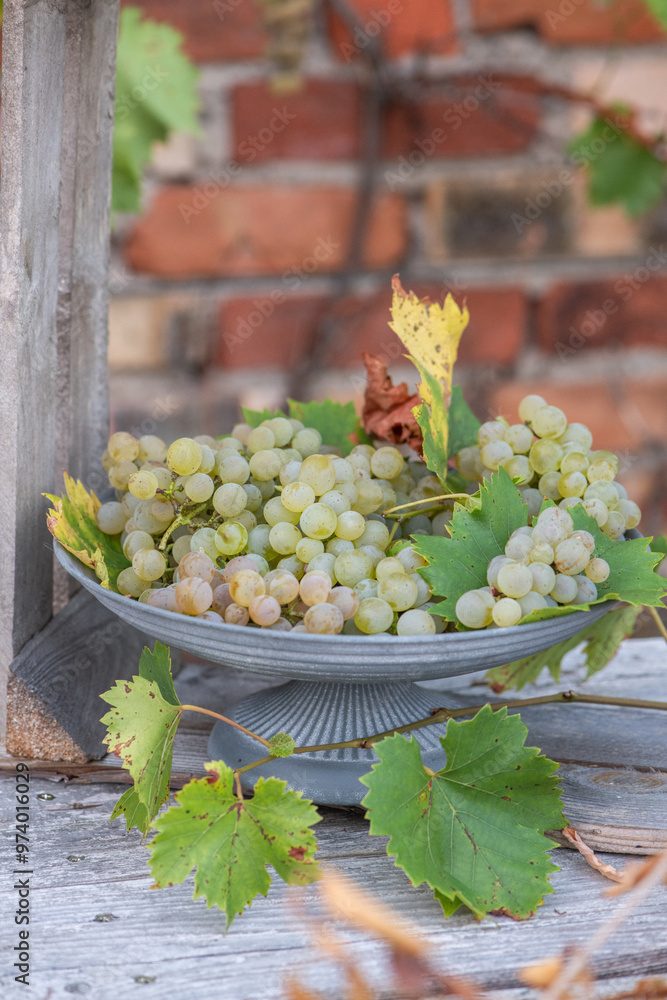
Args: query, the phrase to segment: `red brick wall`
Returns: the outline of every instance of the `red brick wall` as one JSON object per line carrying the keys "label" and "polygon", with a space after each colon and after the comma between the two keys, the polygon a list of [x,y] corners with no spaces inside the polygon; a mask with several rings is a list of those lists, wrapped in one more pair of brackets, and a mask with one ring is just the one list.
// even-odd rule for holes
{"label": "red brick wall", "polygon": [[[647,528],[664,530],[667,519],[667,211],[662,207],[636,220],[616,208],[592,210],[586,203],[584,179],[567,155],[567,140],[586,125],[586,112],[548,94],[552,85],[596,89],[601,100],[624,98],[637,105],[655,129],[667,125],[667,44],[641,0],[602,4],[594,0],[470,0],[453,5],[447,0],[348,0],[358,22],[352,31],[323,4],[297,92],[274,92],[265,54],[269,40],[255,0],[135,0],[148,16],[173,24],[184,33],[186,50],[201,66],[202,138],[177,137],[158,153],[147,179],[143,214],[119,219],[114,240],[110,357],[117,423],[161,427],[165,432],[222,431],[239,401],[279,403],[286,391],[359,399],[363,384],[358,357],[364,349],[386,355],[403,378],[412,376],[387,325],[391,273],[400,271],[404,284],[437,299],[450,290],[470,307],[471,322],[461,347],[457,373],[480,416],[500,412],[512,418],[522,392],[539,391],[592,428],[599,443],[622,453],[626,481],[647,509]],[[363,169],[371,156],[373,182],[364,231],[360,233]],[[367,56],[373,45],[381,52],[380,88],[374,86]],[[295,377],[317,343],[316,371],[296,386]]]}

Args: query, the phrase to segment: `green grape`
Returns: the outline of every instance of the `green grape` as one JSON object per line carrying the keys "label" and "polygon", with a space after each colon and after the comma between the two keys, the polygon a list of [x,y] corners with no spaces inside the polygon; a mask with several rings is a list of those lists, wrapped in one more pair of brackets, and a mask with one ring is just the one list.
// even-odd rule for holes
{"label": "green grape", "polygon": [[519,601],[508,597],[504,597],[497,601],[493,609],[492,616],[494,623],[500,627],[510,627],[516,625],[521,619],[523,612]]}
{"label": "green grape", "polygon": [[177,565],[185,555],[191,551],[190,546],[190,534],[186,534],[176,539],[173,546],[171,554],[173,560]]}
{"label": "green grape", "polygon": [[118,464],[123,461],[132,461],[139,456],[139,443],[130,433],[120,431],[111,435],[108,441],[107,450],[110,458],[113,464]]}
{"label": "green grape", "polygon": [[378,582],[376,579],[368,578],[363,578],[356,583],[352,588],[359,598],[360,601],[370,598],[377,597]]}
{"label": "green grape", "polygon": [[229,518],[239,514],[246,508],[248,497],[246,491],[243,486],[235,483],[227,483],[220,486],[213,495],[212,503],[215,510],[224,517]]}
{"label": "green grape", "polygon": [[597,480],[589,485],[586,489],[583,496],[585,501],[592,500],[599,500],[605,505],[608,511],[616,509],[619,501],[619,496],[614,484],[605,480]]}
{"label": "green grape", "polygon": [[539,490],[529,487],[520,489],[522,498],[528,509],[528,515],[532,518],[538,516],[541,509],[543,498]]}
{"label": "green grape", "polygon": [[326,541],[326,552],[334,555],[335,556],[339,555],[343,552],[350,551],[358,547],[352,541],[335,536]]}
{"label": "green grape", "polygon": [[340,609],[331,603],[319,603],[309,608],[304,617],[303,622],[308,633],[323,634],[337,634],[342,631],[344,623],[344,618]]}
{"label": "green grape", "polygon": [[533,580],[531,590],[542,596],[546,596],[550,594],[556,582],[556,574],[552,566],[544,562],[531,562],[529,567]]}
{"label": "green grape", "polygon": [[405,545],[398,553],[396,557],[401,563],[407,573],[414,573],[419,569],[427,566],[428,562],[410,545]]}
{"label": "green grape", "polygon": [[217,559],[219,552],[216,543],[216,533],[215,529],[207,527],[203,527],[194,532],[190,539],[191,552],[203,552],[213,560]]}
{"label": "green grape", "polygon": [[397,634],[403,636],[431,635],[436,633],[436,624],[433,617],[428,612],[418,608],[413,608],[400,615],[397,624]]}
{"label": "green grape", "polygon": [[514,533],[508,541],[505,547],[505,555],[511,560],[522,562],[527,562],[534,547],[534,542],[531,536],[524,534],[518,534]]}
{"label": "green grape", "polygon": [[502,439],[510,446],[515,454],[524,454],[528,452],[534,440],[531,430],[523,424],[515,424],[504,430],[505,431]]}
{"label": "green grape", "polygon": [[296,546],[295,553],[298,559],[304,563],[308,563],[314,558],[325,551],[324,543],[320,540],[306,537],[301,537]]}
{"label": "green grape", "polygon": [[138,577],[143,580],[151,582],[157,580],[162,577],[166,569],[166,560],[163,553],[152,547],[150,548],[143,548],[136,551],[132,559],[132,567]]}
{"label": "green grape", "polygon": [[153,498],[159,486],[159,481],[155,474],[149,471],[138,471],[129,477],[128,488],[132,496],[141,500],[145,500]]}
{"label": "green grape", "polygon": [[482,448],[488,444],[495,441],[503,441],[508,427],[501,421],[495,420],[482,423],[478,430],[478,443]]}
{"label": "green grape", "polygon": [[305,571],[304,564],[296,555],[290,555],[279,560],[276,568],[294,575],[299,581],[303,576]]}
{"label": "green grape", "polygon": [[366,524],[363,515],[355,511],[349,510],[343,512],[338,516],[335,533],[338,537],[346,540],[353,541],[363,535],[365,530]]}
{"label": "green grape", "polygon": [[520,401],[518,408],[518,414],[521,421],[526,422],[531,422],[536,412],[547,405],[543,397],[536,394],[529,394]]}
{"label": "green grape", "polygon": [[596,585],[586,575],[578,575],[574,578],[577,584],[577,595],[575,599],[575,603],[580,604],[587,604],[597,600],[598,594]]}
{"label": "green grape", "polygon": [[477,629],[484,628],[491,623],[493,609],[495,605],[495,601],[492,595],[484,589],[469,590],[460,596],[456,604],[455,613],[460,623],[469,628]]}
{"label": "green grape", "polygon": [[197,577],[188,577],[174,586],[174,593],[179,610],[185,614],[194,616],[202,614],[212,606],[213,592],[209,583]]}
{"label": "green grape", "polygon": [[262,505],[262,496],[259,490],[254,486],[248,483],[244,483],[242,487],[246,495],[246,504],[245,509],[253,513],[256,513]]}
{"label": "green grape", "polygon": [[618,512],[625,518],[625,528],[630,529],[634,528],[639,524],[642,515],[639,505],[632,501],[627,499],[619,499],[617,507]]}
{"label": "green grape", "polygon": [[359,494],[355,483],[351,482],[338,482],[334,484],[335,486],[335,491],[342,494],[346,499],[349,505],[349,509],[357,502]]}
{"label": "green grape", "polygon": [[259,426],[251,431],[248,436],[246,443],[247,450],[253,455],[260,451],[265,451],[275,447],[276,443],[275,437],[272,431],[267,426]]}
{"label": "green grape", "polygon": [[590,462],[593,463],[599,461],[606,462],[611,465],[614,470],[615,475],[619,474],[620,464],[618,457],[613,453],[607,450],[597,450],[591,452],[589,456]]}
{"label": "green grape", "polygon": [[456,466],[457,470],[462,477],[469,481],[477,481],[481,479],[483,471],[484,465],[481,458],[481,448],[472,446],[463,448],[456,456]]}
{"label": "green grape", "polygon": [[230,591],[229,592],[233,602],[247,608],[254,598],[266,594],[264,580],[258,572],[250,570],[239,570],[231,578],[229,582]]}
{"label": "green grape", "polygon": [[563,444],[574,443],[578,445],[580,452],[584,453],[588,452],[592,448],[593,436],[589,429],[584,425],[580,423],[572,423],[567,426],[565,432],[559,437],[559,443]]}
{"label": "green grape", "polygon": [[509,444],[502,440],[493,440],[481,447],[481,459],[485,467],[494,471],[497,471],[501,463],[513,458],[514,454]]}
{"label": "green grape", "polygon": [[133,516],[133,520],[137,529],[144,531],[150,534],[162,534],[166,527],[165,522],[158,519],[152,514],[151,510],[152,504],[156,501],[142,501],[140,506],[136,510]]}
{"label": "green grape", "polygon": [[583,497],[585,491],[588,485],[586,477],[583,473],[575,471],[560,476],[558,487],[561,497],[566,498],[574,498]]}
{"label": "green grape", "polygon": [[379,581],[378,586],[377,596],[387,602],[394,611],[402,612],[413,606],[418,597],[419,589],[413,578],[404,572],[390,574]]}
{"label": "green grape", "polygon": [[[141,531],[136,531],[129,534],[126,538],[123,544],[123,553],[128,560],[132,561],[134,554],[142,549],[150,549],[154,548],[154,541],[152,537],[149,533]],[[189,541],[188,543],[188,551],[189,549]]]}
{"label": "green grape", "polygon": [[328,598],[328,603],[333,604],[341,611],[344,621],[352,619],[357,612],[360,602],[359,596],[354,589],[344,586],[336,586],[332,590]]}
{"label": "green grape", "polygon": [[552,565],[555,555],[553,547],[549,544],[544,542],[539,543],[535,543],[528,556],[529,564],[536,563]]}
{"label": "green grape", "polygon": [[533,590],[523,597],[518,600],[521,609],[522,617],[527,615],[534,611],[542,610],[548,606],[545,596]]}
{"label": "green grape", "polygon": [[290,460],[282,466],[279,474],[280,484],[284,487],[299,481],[299,474],[301,466],[301,460]]}
{"label": "green grape", "polygon": [[335,574],[335,561],[337,557],[332,553],[325,552],[314,557],[309,563],[307,568],[309,572],[320,570],[326,573],[332,581],[332,586],[337,582]]}
{"label": "green grape", "polygon": [[248,437],[253,429],[251,425],[244,423],[237,423],[232,429],[232,437],[240,441],[245,446],[247,443]]}
{"label": "green grape", "polygon": [[382,521],[373,519],[365,522],[364,532],[355,541],[357,547],[364,545],[374,545],[383,550],[387,548],[390,538],[390,531],[386,524]]}
{"label": "green grape", "polygon": [[300,513],[313,503],[315,502],[315,492],[311,486],[305,483],[298,481],[294,481],[284,486],[281,496],[282,504],[289,510]]}
{"label": "green grape", "polygon": [[165,462],[167,450],[166,444],[160,437],[152,435],[142,435],[138,441],[138,460],[143,463],[149,461]]}
{"label": "green grape", "polygon": [[248,540],[248,552],[258,554],[266,558],[267,553],[272,551],[269,541],[270,531],[271,529],[269,524],[259,524],[249,533]]}
{"label": "green grape", "polygon": [[403,456],[396,448],[389,446],[384,446],[377,449],[370,458],[371,470],[375,477],[389,480],[394,478],[400,474],[403,468],[404,462]]}
{"label": "green grape", "polygon": [[599,557],[592,557],[585,570],[585,575],[595,584],[604,582],[608,579],[610,572],[609,564],[603,559]]}
{"label": "green grape", "polygon": [[560,604],[566,604],[571,603],[576,599],[577,593],[577,584],[573,576],[565,575],[558,573],[556,576],[554,586],[549,594],[554,600]]}
{"label": "green grape", "polygon": [[108,477],[111,486],[119,490],[127,490],[129,481],[138,471],[136,464],[129,461],[123,461],[109,470]]}
{"label": "green grape", "polygon": [[302,538],[302,534],[296,526],[287,522],[278,522],[271,527],[269,537],[269,541],[271,546],[275,552],[281,555],[289,555],[295,553],[296,547],[298,543]]}
{"label": "green grape", "polygon": [[545,405],[534,412],[530,422],[534,433],[541,438],[557,438],[567,429],[567,419],[563,411],[554,406]]}
{"label": "green grape", "polygon": [[294,433],[294,429],[288,418],[280,417],[276,417],[263,422],[262,426],[268,427],[274,435],[275,443],[276,447],[282,447],[288,444],[291,440]]}
{"label": "green grape", "polygon": [[220,553],[226,556],[232,556],[237,554],[246,548],[248,540],[248,532],[242,524],[234,521],[227,521],[218,527],[215,536],[215,543],[216,547]]}
{"label": "green grape", "polygon": [[387,556],[384,551],[376,546],[372,545],[364,545],[358,547],[352,543],[347,543],[352,545],[353,548],[357,548],[361,552],[367,554],[370,558],[373,564],[374,568]]}
{"label": "green grape", "polygon": [[251,456],[249,463],[250,472],[253,478],[262,482],[268,482],[278,476],[282,465],[280,457],[270,450],[259,450]]}
{"label": "green grape", "polygon": [[317,430],[310,428],[302,428],[297,430],[292,439],[292,447],[298,451],[306,458],[318,452],[322,444],[322,438],[320,434]]}
{"label": "green grape", "polygon": [[532,468],[541,476],[547,473],[557,471],[563,456],[563,450],[561,446],[551,439],[541,439],[534,442],[529,451],[529,458]]}
{"label": "green grape", "polygon": [[590,516],[594,517],[599,527],[602,527],[607,521],[609,512],[607,507],[600,499],[584,499],[583,505],[586,511]]}
{"label": "green grape", "polygon": [[228,454],[221,458],[219,453],[215,468],[219,477],[223,483],[235,483],[241,485],[247,482],[250,476],[250,467],[248,461],[242,456],[235,453]]}
{"label": "green grape", "polygon": [[275,574],[269,582],[268,579],[269,573],[264,579],[268,594],[276,599],[280,605],[288,605],[295,601],[299,595],[299,581],[294,574],[286,571],[276,570]]}
{"label": "green grape", "polygon": [[553,471],[543,474],[538,481],[538,487],[539,491],[543,496],[556,502],[560,502],[561,496],[558,485],[562,474],[558,471]]}
{"label": "green grape", "polygon": [[398,557],[393,556],[389,556],[382,559],[377,565],[375,569],[376,578],[379,580],[394,573],[406,573],[406,568],[403,563]]}
{"label": "green grape", "polygon": [[244,626],[248,624],[249,620],[249,613],[247,608],[236,603],[231,603],[225,608],[223,616],[225,623],[235,625]]}
{"label": "green grape", "polygon": [[501,462],[502,466],[511,478],[515,480],[519,486],[528,485],[531,481],[533,477],[533,470],[528,459],[525,455],[517,455]]}
{"label": "green grape", "polygon": [[583,452],[577,450],[573,450],[566,453],[561,461],[560,470],[563,474],[567,474],[576,472],[585,473],[589,466],[589,460]]}
{"label": "green grape", "polygon": [[310,607],[319,603],[323,603],[328,600],[332,587],[332,580],[328,573],[321,571],[307,571],[301,580],[299,586],[299,595],[304,604]]}
{"label": "green grape", "polygon": [[383,503],[384,497],[382,490],[373,480],[360,478],[353,484],[357,490],[357,499],[352,505],[352,509],[364,515],[372,513],[379,509]]}
{"label": "green grape", "polygon": [[336,556],[334,568],[336,578],[341,585],[353,588],[363,579],[371,577],[373,573],[373,563],[369,555],[356,548]]}
{"label": "green grape", "polygon": [[173,586],[160,589],[152,589],[146,599],[146,603],[150,606],[177,613],[180,613]]}
{"label": "green grape", "polygon": [[214,483],[210,476],[202,472],[198,472],[188,477],[184,485],[185,493],[192,502],[201,503],[209,499],[213,495],[214,487]]}
{"label": "green grape", "polygon": [[591,461],[586,473],[587,478],[590,483],[601,481],[613,482],[616,472],[612,464],[604,460]]}
{"label": "green grape", "polygon": [[119,573],[117,579],[117,586],[120,593],[125,596],[129,596],[138,599],[146,588],[146,581],[138,576],[133,568],[128,567]]}
{"label": "green grape", "polygon": [[156,498],[152,501],[145,501],[145,503],[150,504],[150,515],[154,518],[161,524],[163,530],[174,520],[175,516],[174,508],[172,502],[164,498]]}
{"label": "green grape", "polygon": [[331,456],[336,476],[335,483],[344,482],[353,482],[355,477],[352,465],[345,459],[334,456]]}
{"label": "green grape", "polygon": [[532,589],[533,578],[529,567],[513,560],[510,560],[500,567],[497,577],[497,588],[506,596],[512,598],[521,598]]}
{"label": "green grape", "polygon": [[614,540],[618,540],[622,538],[626,529],[626,522],[625,518],[621,512],[617,510],[610,510],[608,516],[607,520],[601,529],[606,535]]}
{"label": "green grape", "polygon": [[[223,450],[232,450],[241,453],[244,449],[244,443],[233,435],[219,439],[211,447],[211,448],[218,451]],[[203,443],[200,440],[199,443]]]}
{"label": "green grape", "polygon": [[224,520],[229,521],[234,521],[243,525],[248,533],[257,526],[257,517],[249,511],[244,509],[238,514]]}
{"label": "green grape", "polygon": [[334,463],[328,455],[312,455],[304,459],[299,474],[299,481],[308,485],[312,488],[316,496],[321,496],[333,489],[336,479]]}
{"label": "green grape", "polygon": [[201,446],[191,438],[184,437],[176,440],[170,446],[167,453],[167,465],[169,469],[181,476],[188,476],[196,472],[201,462],[202,454]]}
{"label": "green grape", "polygon": [[298,512],[288,509],[282,502],[282,497],[273,497],[266,502],[263,512],[264,516],[267,523],[272,526],[281,522],[289,523],[294,525],[299,522],[300,516]]}
{"label": "green grape", "polygon": [[[263,578],[269,571],[269,564],[266,558],[256,553],[249,552],[247,554],[249,559],[254,564],[254,568]],[[280,569],[285,568],[280,564],[286,562],[283,558],[278,565]],[[274,559],[276,554],[270,549],[271,558]]]}
{"label": "green grape", "polygon": [[202,454],[200,463],[196,472],[203,474],[208,474],[214,471],[216,463],[217,452],[214,452],[212,448],[209,445],[200,443]]}
{"label": "green grape", "polygon": [[98,526],[103,533],[112,535],[121,533],[125,527],[128,520],[128,516],[120,503],[116,501],[111,501],[101,505],[96,514],[96,521]]}
{"label": "green grape", "polygon": [[184,579],[188,577],[196,577],[211,583],[215,570],[215,562],[205,552],[191,549],[179,562],[179,575],[180,579]]}
{"label": "green grape", "polygon": [[377,634],[387,631],[392,625],[394,618],[394,613],[391,607],[386,601],[376,597],[362,600],[353,620],[356,625],[364,634]]}
{"label": "green grape", "polygon": [[331,508],[321,503],[314,503],[305,509],[300,516],[299,523],[302,532],[308,537],[322,540],[327,538],[334,533],[337,523],[337,516]]}

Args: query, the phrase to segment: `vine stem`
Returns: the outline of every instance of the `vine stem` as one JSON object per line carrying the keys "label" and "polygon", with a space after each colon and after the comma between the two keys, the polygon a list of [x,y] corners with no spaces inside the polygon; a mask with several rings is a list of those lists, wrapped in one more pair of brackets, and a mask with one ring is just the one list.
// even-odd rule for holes
{"label": "vine stem", "polygon": [[175,529],[191,522],[193,518],[208,506],[208,501],[203,502],[185,516],[179,515],[166,530],[161,539],[158,548],[163,552],[171,535]]}
{"label": "vine stem", "polygon": [[438,496],[421,499],[396,506],[383,512],[384,515],[389,515],[407,508],[426,503],[433,505],[437,501],[462,498],[470,499],[471,495],[466,493],[451,493]]}
{"label": "vine stem", "polygon": [[[392,735],[400,734],[442,722],[448,719],[477,714],[485,705],[478,705],[457,709],[437,709],[428,717],[366,737],[357,738],[347,741],[294,748],[293,755],[334,749],[370,749],[374,743]],[[667,711],[667,702],[656,702],[636,699],[616,698],[607,696],[580,694],[571,690],[548,695],[525,699],[518,699],[496,703],[490,706],[494,712],[504,708],[519,708],[527,706],[554,703],[572,703],[577,702],[625,707],[645,708]],[[238,774],[271,761],[274,757],[268,756],[237,769]]]}
{"label": "vine stem", "polygon": [[266,747],[269,747],[269,742],[262,737],[246,728],[234,721],[216,712],[192,705],[180,705],[181,711],[193,711],[210,716],[224,722],[241,731]]}
{"label": "vine stem", "polygon": [[663,638],[667,641],[667,630],[658,613],[656,609],[653,607],[648,606],[647,608],[649,612],[653,618],[656,625]]}

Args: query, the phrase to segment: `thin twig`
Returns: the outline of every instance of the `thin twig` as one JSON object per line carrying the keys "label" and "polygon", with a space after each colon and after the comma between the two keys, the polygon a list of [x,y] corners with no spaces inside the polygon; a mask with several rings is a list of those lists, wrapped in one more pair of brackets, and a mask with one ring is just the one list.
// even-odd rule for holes
{"label": "thin twig", "polygon": [[393,507],[387,510],[383,511],[383,515],[385,516],[401,510],[421,504],[427,503],[432,505],[439,501],[462,498],[470,499],[472,494],[462,493],[450,493],[413,501]]}
{"label": "thin twig", "polygon": [[269,747],[269,742],[262,737],[246,728],[234,721],[216,712],[192,705],[180,705],[181,711],[189,710],[208,715],[226,723],[241,731],[252,738],[261,743],[264,747]]}
{"label": "thin twig", "polygon": [[654,607],[647,606],[647,609],[653,618],[656,625],[663,638],[667,641],[667,630],[659,615],[657,611]]}

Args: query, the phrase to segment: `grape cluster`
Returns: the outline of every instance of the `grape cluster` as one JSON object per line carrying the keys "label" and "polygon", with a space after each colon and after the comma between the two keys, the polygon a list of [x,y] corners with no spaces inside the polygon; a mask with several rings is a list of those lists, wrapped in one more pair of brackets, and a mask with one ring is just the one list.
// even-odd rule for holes
{"label": "grape cluster", "polygon": [[582,423],[569,423],[563,411],[548,404],[540,395],[528,395],[520,401],[518,412],[521,423],[511,425],[501,419],[484,422],[478,430],[478,446],[463,448],[456,457],[457,470],[467,480],[477,482],[501,468],[505,469],[517,484],[532,516],[538,515],[545,497],[557,503],[562,510],[581,503],[606,535],[615,540],[622,539],[626,530],[637,526],[641,518],[640,506],[628,499],[625,488],[614,480],[619,470],[619,459],[610,451],[592,450],[593,441],[591,431]]}
{"label": "grape cluster", "polygon": [[122,551],[133,564],[118,575],[120,593],[156,607],[217,622],[317,633],[374,634],[390,630],[402,635],[432,634],[445,628],[440,617],[430,614],[431,590],[417,570],[427,564],[408,542],[410,534],[444,531],[452,512],[409,517],[402,526],[383,517],[381,512],[411,500],[427,500],[442,493],[441,483],[420,462],[407,462],[396,447],[357,445],[346,458],[322,446],[321,434],[298,421],[277,416],[255,427],[238,423],[230,436],[220,439],[205,436],[178,439],[169,446],[155,435],[136,439],[124,431],[112,434],[102,460],[117,498],[100,506],[96,519],[102,532],[121,535]]}
{"label": "grape cluster", "polygon": [[595,555],[595,539],[589,531],[575,530],[572,518],[566,509],[551,507],[545,509],[537,518],[533,527],[521,527],[513,532],[505,547],[505,554],[494,557],[488,566],[487,575],[488,586],[464,593],[456,603],[456,617],[467,628],[504,627],[515,625],[532,612],[559,605],[590,603],[598,598],[597,585],[608,578],[610,570],[608,563]]}

